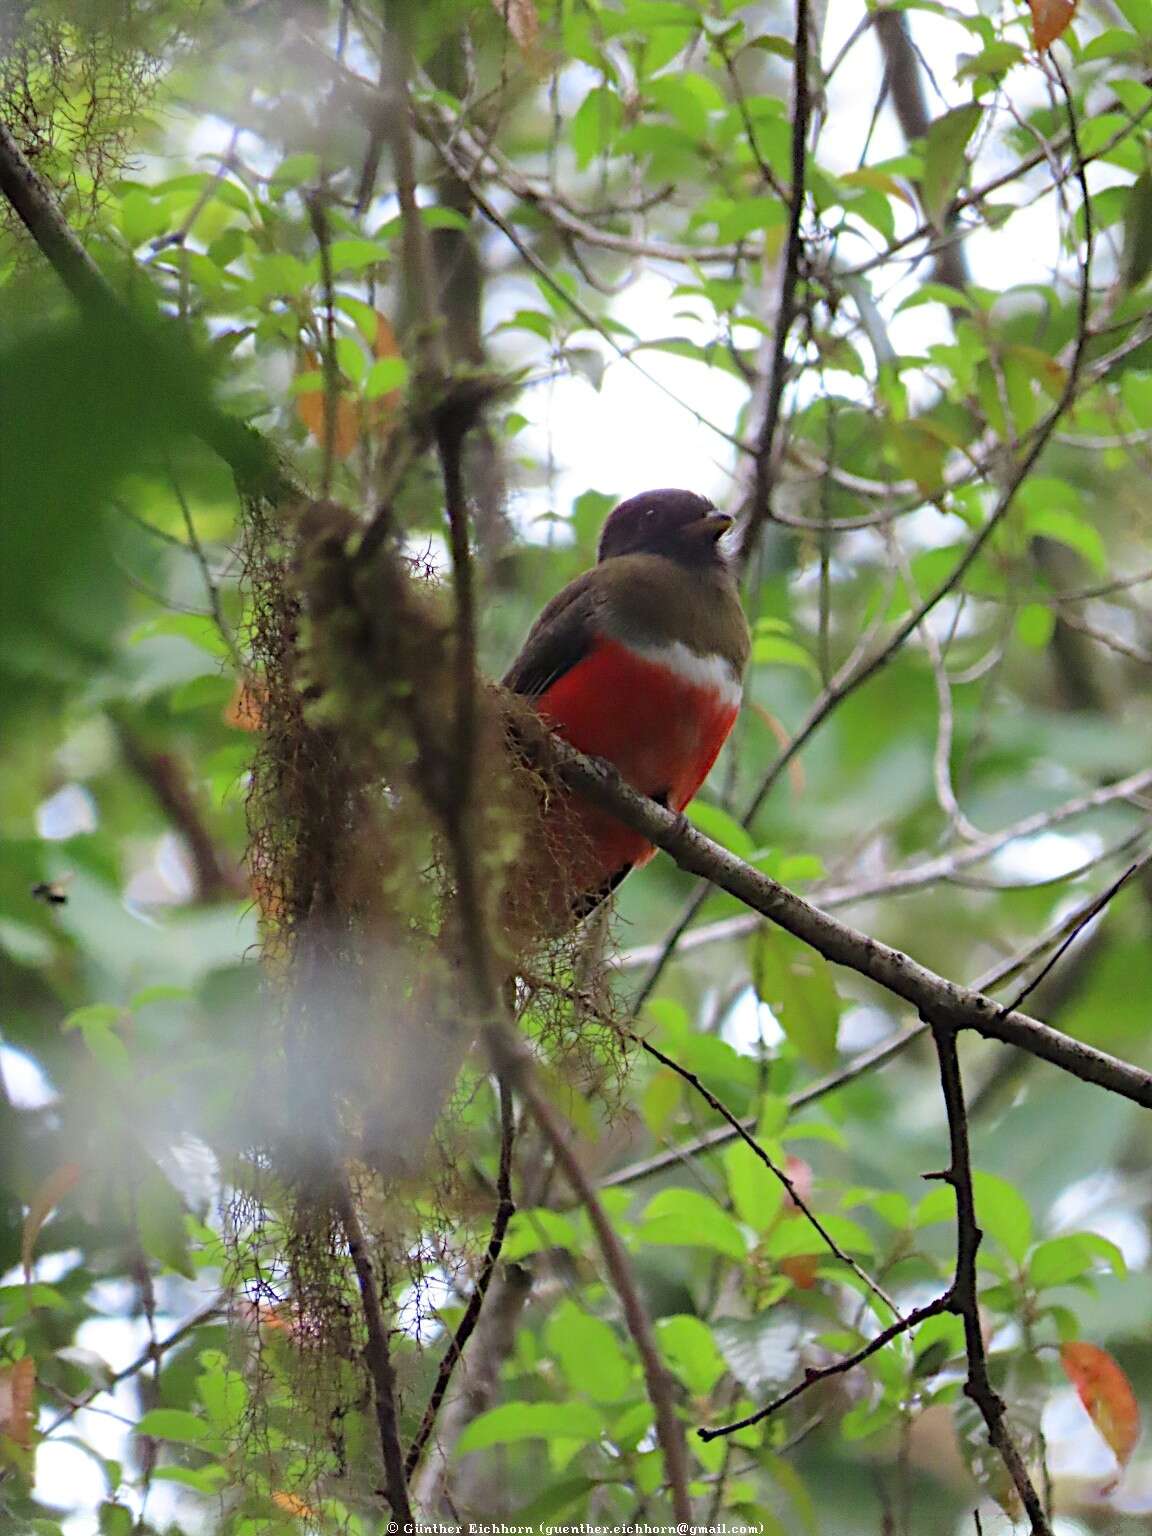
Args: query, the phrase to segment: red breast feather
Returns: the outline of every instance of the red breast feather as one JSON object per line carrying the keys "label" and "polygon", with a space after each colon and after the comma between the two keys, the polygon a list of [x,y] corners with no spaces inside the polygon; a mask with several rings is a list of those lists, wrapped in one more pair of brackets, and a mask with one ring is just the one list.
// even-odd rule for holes
{"label": "red breast feather", "polygon": [[[583,753],[611,761],[631,786],[679,811],[688,804],[707,775],[735,721],[739,706],[739,686],[720,658],[696,657],[681,644],[639,652],[602,635],[583,659],[561,677],[536,701],[540,713],[560,734]],[[545,831],[560,868],[566,871],[569,892],[578,896],[600,892],[619,871],[646,863],[656,851],[643,837],[581,799],[565,795],[551,801]]]}

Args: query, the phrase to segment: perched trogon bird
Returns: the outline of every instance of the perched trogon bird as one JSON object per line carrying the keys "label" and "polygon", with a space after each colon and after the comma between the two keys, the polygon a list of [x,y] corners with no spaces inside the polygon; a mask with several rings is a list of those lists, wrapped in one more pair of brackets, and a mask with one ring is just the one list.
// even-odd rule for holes
{"label": "perched trogon bird", "polygon": [[[659,489],[625,500],[609,515],[601,534],[597,564],[563,589],[543,610],[502,682],[529,701],[546,724],[583,753],[609,760],[633,788],[679,812],[689,803],[707,775],[737,717],[750,640],[735,581],[719,542],[733,520],[703,497],[682,489]],[[558,933],[590,912],[630,871],[645,864],[656,851],[642,836],[572,792],[557,792],[547,798],[542,826],[551,864],[542,889],[530,892],[542,932]]]}
{"label": "perched trogon bird", "polygon": [[[748,629],[720,543],[732,520],[700,495],[662,488],[627,500],[613,510],[602,531],[597,563],[548,602],[503,681],[546,723],[580,751],[610,761],[634,788],[679,812],[689,803],[707,774],[736,720],[749,648]],[[656,850],[648,841],[573,791],[535,782],[540,836],[527,829],[501,899],[502,957],[512,975],[537,944],[567,932]],[[383,1172],[405,1171],[416,1164],[470,1046],[453,972],[431,969],[418,984],[412,1009],[398,1012],[378,1113],[365,1138],[366,1157]],[[515,783],[507,784],[507,803],[528,816],[532,811]]]}

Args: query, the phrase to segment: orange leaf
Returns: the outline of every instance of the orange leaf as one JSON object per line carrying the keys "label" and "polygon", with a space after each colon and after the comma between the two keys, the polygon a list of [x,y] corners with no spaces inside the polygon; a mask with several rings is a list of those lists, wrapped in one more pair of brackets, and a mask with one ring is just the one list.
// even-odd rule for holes
{"label": "orange leaf", "polygon": [[81,1165],[74,1163],[65,1163],[45,1178],[33,1193],[22,1228],[21,1255],[26,1281],[30,1283],[34,1252],[37,1239],[47,1218],[63,1197],[74,1188],[82,1172]]}
{"label": "orange leaf", "polygon": [[378,359],[385,357],[400,356],[400,350],[394,330],[388,318],[383,312],[377,311],[376,316],[377,324],[376,335],[373,347],[374,356]]}
{"label": "orange leaf", "polygon": [[1043,52],[1061,37],[1073,20],[1078,0],[1028,0],[1032,21],[1033,42],[1037,50]]}
{"label": "orange leaf", "polygon": [[319,1518],[315,1510],[304,1500],[297,1495],[284,1491],[276,1491],[271,1494],[271,1502],[279,1508],[292,1515],[313,1520]]}
{"label": "orange leaf", "polygon": [[[815,1286],[820,1257],[816,1253],[795,1255],[780,1260],[779,1269],[790,1279],[797,1289],[806,1290]],[[813,1178],[811,1166],[803,1159],[793,1154],[786,1157],[785,1170],[800,1199],[810,1206],[813,1189]],[[778,1220],[789,1219],[797,1217],[804,1219],[802,1210],[791,1194],[786,1193]]]}
{"label": "orange leaf", "polygon": [[[767,725],[774,736],[782,752],[787,750],[791,744],[791,740],[783,724],[765,708],[756,701],[750,700],[749,705]],[[792,758],[789,763],[787,771],[794,793],[798,795],[803,794],[805,786],[803,767],[798,758]]]}
{"label": "orange leaf", "polygon": [[529,56],[533,55],[539,32],[539,18],[533,0],[492,0],[493,7],[503,18],[510,34],[523,54]]}
{"label": "orange leaf", "polygon": [[1126,1374],[1106,1350],[1087,1342],[1070,1342],[1062,1345],[1060,1352],[1063,1367],[1093,1423],[1116,1457],[1121,1470],[1127,1465],[1140,1435],[1140,1410]]}
{"label": "orange leaf", "polygon": [[[336,394],[333,439],[333,452],[338,459],[347,458],[355,449],[360,433],[360,404],[343,389]],[[319,444],[324,445],[329,406],[329,396],[326,388],[298,395],[295,402],[297,415],[307,430]],[[298,372],[309,373],[319,371],[320,363],[315,353],[305,352],[305,365]]]}
{"label": "orange leaf", "polygon": [[237,729],[252,732],[260,730],[263,724],[264,689],[250,680],[238,679],[232,696],[223,713],[224,723]]}
{"label": "orange leaf", "polygon": [[31,1449],[34,1420],[34,1407],[36,1364],[32,1356],[25,1356],[16,1362],[0,1368],[0,1434],[8,1436],[23,1450]]}

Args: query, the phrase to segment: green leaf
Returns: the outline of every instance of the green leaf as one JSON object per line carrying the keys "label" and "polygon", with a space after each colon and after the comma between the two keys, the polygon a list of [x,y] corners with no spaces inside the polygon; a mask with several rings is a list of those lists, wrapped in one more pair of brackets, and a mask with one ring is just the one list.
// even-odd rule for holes
{"label": "green leaf", "polygon": [[757,231],[784,228],[788,219],[788,209],[780,199],[768,196],[755,196],[738,200],[714,200],[709,205],[715,224],[717,241],[726,242],[738,241]]}
{"label": "green leaf", "polygon": [[129,643],[135,645],[159,636],[168,636],[181,638],[209,654],[221,658],[227,658],[229,654],[228,648],[213,618],[192,614],[172,613],[159,615],[138,625],[129,635]]}
{"label": "green leaf", "polygon": [[1015,1262],[1021,1263],[1031,1243],[1032,1227],[1031,1215],[1027,1203],[1013,1185],[999,1176],[974,1170],[972,1178],[978,1224],[986,1233],[997,1241]]}
{"label": "green leaf", "polygon": [[638,1235],[641,1241],[658,1245],[710,1248],[741,1263],[747,1256],[747,1245],[738,1224],[713,1200],[698,1191],[679,1189],[666,1189],[655,1195],[645,1208]]}
{"label": "green leaf", "polygon": [[602,85],[590,90],[573,118],[569,128],[569,138],[580,169],[584,169],[594,157],[606,150],[619,130],[623,120],[623,109],[619,96],[610,86]]}
{"label": "green leaf", "polygon": [[248,1400],[248,1390],[245,1380],[238,1372],[227,1369],[221,1362],[224,1357],[216,1355],[212,1367],[200,1375],[197,1381],[198,1393],[212,1426],[226,1435],[231,1435],[240,1425]]}
{"label": "green leaf", "polygon": [[1040,650],[1046,647],[1051,639],[1055,626],[1055,615],[1052,609],[1043,604],[1033,603],[1025,606],[1017,613],[1014,623],[1014,627],[1017,638],[1025,645],[1032,649]]}
{"label": "green leaf", "polygon": [[203,1419],[188,1411],[168,1408],[156,1408],[145,1413],[135,1426],[135,1434],[181,1443],[197,1445],[212,1437],[210,1427]]}
{"label": "green leaf", "polygon": [[829,963],[809,946],[772,924],[764,924],[752,939],[753,982],[759,999],[771,1009],[788,1039],[804,1060],[821,1072],[835,1065],[840,1003]]}
{"label": "green leaf", "polygon": [[570,1400],[561,1403],[516,1401],[505,1403],[479,1416],[468,1425],[457,1443],[456,1455],[532,1439],[557,1440],[564,1439],[597,1440],[602,1428],[602,1415],[589,1404]]}
{"label": "green leaf", "polygon": [[510,1220],[502,1251],[503,1260],[510,1262],[535,1253],[557,1248],[576,1253],[580,1251],[580,1239],[574,1223],[566,1216],[546,1208],[518,1209]]}
{"label": "green leaf", "polygon": [[62,1021],[61,1028],[66,1031],[76,1029],[82,1031],[92,1028],[106,1028],[115,1027],[124,1021],[124,1010],[116,1005],[106,1004],[91,1004],[75,1010]]}
{"label": "green leaf", "polygon": [[947,111],[929,126],[925,139],[921,192],[926,216],[941,231],[945,214],[967,173],[967,164],[964,152],[981,118],[983,109],[978,104],[970,104]]}
{"label": "green leaf", "polygon": [[559,1362],[572,1391],[585,1394],[598,1403],[618,1402],[629,1394],[633,1383],[633,1371],[624,1354],[622,1343],[607,1323],[580,1308],[569,1300],[560,1304],[549,1320],[545,1333],[546,1346]]}
{"label": "green leaf", "polygon": [[656,1325],[657,1340],[661,1351],[672,1370],[694,1396],[703,1397],[710,1392],[725,1370],[725,1363],[708,1326],[699,1318],[684,1314],[659,1319]]}
{"label": "green leaf", "polygon": [[195,1269],[190,1254],[182,1198],[156,1164],[148,1159],[135,1190],[135,1211],[141,1245],[146,1253],[162,1265],[190,1279],[195,1278]]}
{"label": "green leaf", "polygon": [[1028,1270],[1030,1282],[1037,1290],[1066,1284],[1091,1271],[1095,1261],[1094,1256],[1080,1240],[1079,1234],[1069,1234],[1040,1243],[1029,1257]]}
{"label": "green leaf", "polygon": [[741,859],[750,860],[756,851],[756,845],[750,833],[730,814],[720,806],[697,799],[690,803],[685,812],[690,822],[704,834]]}
{"label": "green leaf", "polygon": [[216,1496],[230,1482],[228,1469],[219,1463],[198,1468],[191,1468],[172,1466],[155,1468],[151,1474],[154,1481],[160,1480],[167,1481],[186,1487],[207,1496]]}
{"label": "green leaf", "polygon": [[800,668],[817,677],[819,673],[817,665],[809,653],[798,642],[778,636],[759,636],[754,641],[752,651],[753,665],[780,665]]}
{"label": "green leaf", "polygon": [[1139,287],[1152,269],[1152,174],[1146,171],[1139,176],[1128,193],[1125,209],[1123,254],[1121,262],[1121,271],[1124,284],[1129,290]]}
{"label": "green leaf", "polygon": [[586,1476],[559,1480],[552,1484],[537,1498],[527,1505],[514,1511],[513,1518],[518,1525],[525,1525],[531,1530],[540,1527],[573,1509],[598,1485],[594,1480]]}
{"label": "green leaf", "polygon": [[385,241],[362,239],[340,239],[332,242],[329,247],[329,256],[334,274],[357,272],[389,259],[391,252],[390,246]]}
{"label": "green leaf", "polygon": [[1064,544],[1080,553],[1096,572],[1103,576],[1108,570],[1107,552],[1100,532],[1079,513],[1066,506],[1038,505],[1034,499],[1042,493],[1030,489],[1030,495],[1024,499],[1028,507],[1026,525],[1028,533],[1034,536],[1041,535]]}
{"label": "green leaf", "polygon": [[369,371],[363,389],[364,397],[370,401],[405,387],[410,371],[406,362],[402,357],[382,357],[375,361]]}
{"label": "green leaf", "polygon": [[[811,1255],[822,1255],[831,1251],[824,1239],[800,1212],[794,1218],[781,1223],[769,1236],[763,1246],[769,1257],[779,1259]],[[820,1212],[819,1217],[822,1227],[844,1252],[870,1254],[874,1249],[874,1243],[869,1233],[858,1223],[845,1216]]]}
{"label": "green leaf", "polygon": [[1130,26],[1141,38],[1152,39],[1152,0],[1116,0],[1116,6]]}
{"label": "green leaf", "polygon": [[744,1141],[735,1142],[725,1150],[723,1158],[730,1197],[737,1215],[758,1234],[766,1232],[780,1212],[785,1196],[784,1187]]}
{"label": "green leaf", "polygon": [[57,1310],[67,1309],[71,1304],[68,1299],[55,1288],[39,1283],[28,1285],[24,1284],[0,1287],[0,1326],[8,1327],[24,1319],[37,1309],[43,1308]]}
{"label": "green leaf", "polygon": [[274,189],[283,189],[316,183],[320,175],[320,156],[313,152],[302,152],[291,154],[282,159],[272,174],[270,181]]}
{"label": "green leaf", "polygon": [[130,1536],[135,1526],[135,1517],[130,1509],[119,1503],[107,1501],[100,1504],[98,1516],[98,1527],[100,1536]]}
{"label": "green leaf", "polygon": [[995,41],[975,55],[966,56],[956,72],[956,80],[960,80],[985,76],[995,79],[1002,77],[1011,68],[1025,58],[1024,51],[1017,46],[1003,41]]}

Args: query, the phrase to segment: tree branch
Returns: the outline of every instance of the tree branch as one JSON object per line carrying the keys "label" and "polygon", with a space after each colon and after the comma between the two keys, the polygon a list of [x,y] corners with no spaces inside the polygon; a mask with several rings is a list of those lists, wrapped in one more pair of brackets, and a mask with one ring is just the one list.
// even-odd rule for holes
{"label": "tree branch", "polygon": [[756,545],[762,525],[769,517],[776,462],[776,438],[788,368],[787,347],[796,308],[796,297],[802,248],[801,227],[806,185],[806,147],[810,111],[809,58],[809,10],[807,0],[797,0],[794,42],[794,79],[791,130],[791,177],[789,219],[778,302],[775,316],[771,360],[760,427],[754,447],[754,475],[751,500],[739,545],[738,562],[743,569]]}
{"label": "tree branch", "polygon": [[396,1380],[378,1288],[366,1242],[346,1175],[341,1169],[333,1168],[335,1210],[346,1236],[360,1292],[367,1335],[365,1353],[372,1379],[377,1422],[386,1478],[386,1495],[396,1521],[410,1525],[412,1519],[403,1454],[401,1450],[396,1408]]}
{"label": "tree branch", "polygon": [[610,764],[582,756],[560,738],[541,740],[540,755],[568,785],[670,854],[681,868],[703,877],[787,930],[833,962],[847,966],[912,1004],[919,1014],[957,1029],[971,1029],[985,1037],[1011,1044],[1053,1064],[1086,1082],[1096,1084],[1146,1107],[1152,1107],[1152,1074],[1016,1012],[1005,1013],[995,1002],[980,993],[943,978],[901,952],[842,923],[722,848],[690,825],[687,820],[631,789]]}
{"label": "tree branch", "polygon": [[[975,992],[985,992],[1005,984],[1052,947],[1059,946],[1059,956],[1135,872],[1130,869],[1119,883],[1115,881],[1103,897],[1095,894],[1021,951],[987,971],[970,985]],[[874,1046],[859,1053],[842,1068],[818,1080],[788,1097],[787,1104],[790,1113],[814,1103],[898,1057],[929,1031],[922,1020],[910,1028],[900,1029]],[[704,1152],[729,1143],[738,1134],[728,1124],[616,1170],[601,1181],[601,1187],[631,1184]],[[1012,1001],[1008,1011],[1018,1008],[1023,997],[1053,968],[1049,963],[1041,975]],[[755,1130],[755,1116],[740,1123],[747,1132]]]}
{"label": "tree branch", "polygon": [[875,1354],[896,1338],[912,1330],[928,1318],[952,1310],[952,1293],[948,1292],[932,1301],[914,1309],[880,1332],[858,1350],[824,1367],[807,1369],[802,1380],[793,1387],[760,1409],[737,1421],[713,1428],[698,1428],[697,1435],[705,1442],[748,1428],[772,1416],[821,1381],[844,1374]]}
{"label": "tree branch", "polygon": [[518,1084],[538,1126],[548,1142],[561,1171],[586,1210],[615,1291],[619,1298],[627,1327],[640,1356],[648,1396],[652,1405],[670,1498],[677,1523],[692,1523],[692,1509],[688,1491],[689,1471],[683,1426],[677,1413],[674,1399],[675,1385],[660,1356],[650,1320],[636,1284],[630,1262],[619,1237],[554,1108],[541,1091],[532,1073],[522,1070],[526,1047],[517,1039]]}
{"label": "tree branch", "polygon": [[951,1153],[950,1169],[938,1176],[952,1187],[956,1200],[957,1251],[954,1281],[950,1295],[950,1309],[963,1323],[968,1370],[964,1391],[979,1410],[987,1428],[989,1440],[1002,1459],[1028,1515],[1034,1536],[1051,1536],[1051,1528],[1024,1462],[1005,1422],[1005,1405],[989,1379],[978,1303],[976,1258],[982,1235],[976,1217],[965,1106],[954,1027],[933,1020],[932,1029],[939,1062],[941,1085],[947,1113]]}
{"label": "tree branch", "polygon": [[7,126],[0,120],[0,191],[18,214],[30,234],[84,312],[111,325],[139,350],[141,361],[158,374],[157,387],[165,389],[187,414],[188,427],[230,465],[241,493],[281,503],[301,497],[301,488],[271,445],[259,433],[219,409],[195,383],[199,370],[188,368],[187,350],[178,334],[146,329],[127,305],[120,300],[64,219],[52,194],[23,153]]}
{"label": "tree branch", "polygon": [[516,1208],[511,1193],[512,1156],[514,1140],[513,1102],[510,1087],[502,1078],[499,1082],[501,1134],[497,1188],[498,1202],[483,1263],[464,1312],[442,1360],[420,1426],[409,1448],[405,1463],[406,1475],[412,1479],[431,1434],[457,1364],[479,1320],[500,1255],[509,1221]]}

